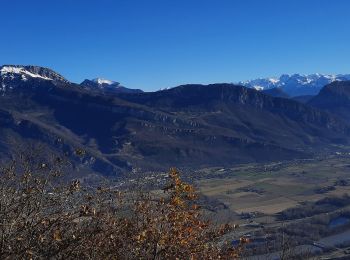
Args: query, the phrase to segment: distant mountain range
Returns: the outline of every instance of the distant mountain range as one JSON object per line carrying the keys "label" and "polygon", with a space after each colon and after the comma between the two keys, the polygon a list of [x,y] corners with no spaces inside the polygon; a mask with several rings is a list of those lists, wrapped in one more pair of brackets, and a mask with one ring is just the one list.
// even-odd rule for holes
{"label": "distant mountain range", "polygon": [[[269,93],[233,84],[185,85],[166,90],[154,92],[130,91],[110,91],[105,88],[120,89],[120,83],[103,80],[87,80],[80,84],[71,83],[59,74],[49,69],[32,66],[2,66],[0,70],[0,158],[8,157],[17,150],[17,145],[27,146],[31,143],[41,144],[46,153],[63,153],[72,159],[79,171],[83,173],[99,172],[105,175],[127,173],[133,169],[150,170],[165,170],[169,167],[197,168],[216,166],[228,166],[240,163],[259,162],[305,158],[346,148],[350,141],[350,125],[347,114],[348,99],[343,96],[348,94],[349,82],[334,82],[323,89],[319,95],[308,100],[304,100],[305,104],[286,97],[274,97]],[[76,147],[87,152],[80,158],[74,154]]]}
{"label": "distant mountain range", "polygon": [[238,82],[238,84],[244,86],[258,90],[265,90],[275,88],[279,88],[283,91],[290,96],[317,95],[322,88],[326,85],[331,83],[335,81],[343,81],[350,80],[350,74],[342,75],[309,74],[311,75],[294,74],[292,75],[285,74],[277,78],[261,78],[253,80]]}

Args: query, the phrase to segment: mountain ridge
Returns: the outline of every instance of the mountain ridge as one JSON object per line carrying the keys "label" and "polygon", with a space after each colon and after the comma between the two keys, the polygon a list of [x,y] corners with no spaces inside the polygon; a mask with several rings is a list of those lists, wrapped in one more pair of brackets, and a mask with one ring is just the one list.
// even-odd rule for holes
{"label": "mountain ridge", "polygon": [[96,79],[88,80],[90,79],[86,79],[81,83],[80,84],[81,86],[87,89],[96,91],[97,90],[102,91],[108,93],[112,93],[116,94],[121,93],[137,93],[144,92],[140,89],[135,89],[127,88],[123,86],[118,82],[101,78],[94,78]]}
{"label": "mountain ridge", "polygon": [[[11,117],[10,124],[4,124],[2,131],[7,134],[0,135],[0,143],[4,145],[0,153],[12,148],[7,140],[18,140],[22,143],[26,143],[28,139],[43,142],[48,152],[53,151],[62,151],[84,165],[77,167],[83,171],[97,171],[105,175],[127,172],[132,169],[153,170],[164,170],[173,166],[196,168],[234,165],[239,163],[284,160],[309,157],[319,153],[334,151],[336,145],[349,143],[349,125],[329,113],[289,99],[272,97],[256,90],[231,84],[213,84],[209,85],[189,84],[161,91],[149,92],[108,94],[98,91],[92,91],[72,82],[47,80],[36,77],[24,81],[5,76],[9,84],[12,80],[13,89],[0,97],[0,111],[4,111],[4,122]],[[77,147],[86,151],[84,158],[76,158],[73,151]],[[26,136],[27,129],[33,129],[32,135]],[[23,130],[18,130],[16,121],[20,123]]]}
{"label": "mountain ridge", "polygon": [[308,104],[317,108],[328,111],[350,123],[350,81],[337,81],[339,82],[334,82],[326,86],[321,90],[319,94],[308,101]]}
{"label": "mountain ridge", "polygon": [[328,74],[322,74],[317,73],[313,74],[306,75],[302,74],[294,74],[290,75],[286,74],[281,75],[279,78],[261,78],[250,80],[237,82],[239,84],[250,88],[254,88],[258,90],[265,90],[275,88],[280,88],[292,97],[296,96],[309,95],[316,95],[324,86],[329,84],[335,81],[339,81],[350,80],[350,74],[340,74],[336,75]]}

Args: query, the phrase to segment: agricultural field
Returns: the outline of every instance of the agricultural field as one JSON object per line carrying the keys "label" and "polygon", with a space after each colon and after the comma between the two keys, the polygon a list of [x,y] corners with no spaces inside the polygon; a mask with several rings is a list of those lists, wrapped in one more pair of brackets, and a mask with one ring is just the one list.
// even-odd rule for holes
{"label": "agricultural field", "polygon": [[336,183],[341,181],[350,183],[350,156],[344,157],[335,157],[326,159],[308,160],[288,162],[282,162],[270,164],[241,166],[236,168],[222,169],[207,169],[203,170],[206,177],[195,182],[201,193],[207,196],[215,198],[224,203],[231,209],[237,212],[258,211],[265,214],[274,214],[299,204],[305,201],[316,201],[331,195],[335,196],[350,192],[350,185],[339,185]]}
{"label": "agricultural field", "polygon": [[[292,234],[295,238],[295,252],[299,248],[308,248],[310,257],[315,255],[322,256],[342,257],[348,253],[347,248],[350,244],[350,198],[350,158],[348,154],[310,160],[299,160],[266,164],[256,164],[242,165],[232,168],[206,168],[193,174],[195,180],[194,182],[201,195],[205,197],[210,201],[222,205],[215,210],[208,213],[213,220],[219,222],[223,220],[241,225],[239,229],[232,235],[232,239],[243,235],[254,236],[254,235],[277,238],[281,233]],[[279,252],[276,246],[276,252],[270,254],[271,258]],[[261,251],[257,250],[263,256],[267,256]],[[318,232],[308,231],[310,229]]]}

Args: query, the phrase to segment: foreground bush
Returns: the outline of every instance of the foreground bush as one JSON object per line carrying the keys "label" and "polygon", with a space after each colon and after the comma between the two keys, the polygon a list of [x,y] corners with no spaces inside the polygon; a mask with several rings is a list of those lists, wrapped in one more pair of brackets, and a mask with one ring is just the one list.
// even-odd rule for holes
{"label": "foreground bush", "polygon": [[192,186],[182,182],[177,171],[173,168],[169,174],[169,183],[164,189],[162,194],[153,195],[149,193],[126,191],[122,192],[108,188],[93,188],[81,187],[80,181],[73,181],[69,186],[60,184],[56,180],[60,170],[47,164],[40,164],[35,167],[21,165],[19,170],[15,163],[1,170],[0,193],[0,259],[70,259],[74,258],[81,259],[233,259],[238,257],[240,247],[234,249],[224,244],[220,239],[224,233],[231,230],[231,226],[214,227],[202,219],[200,208],[195,204],[196,195]]}

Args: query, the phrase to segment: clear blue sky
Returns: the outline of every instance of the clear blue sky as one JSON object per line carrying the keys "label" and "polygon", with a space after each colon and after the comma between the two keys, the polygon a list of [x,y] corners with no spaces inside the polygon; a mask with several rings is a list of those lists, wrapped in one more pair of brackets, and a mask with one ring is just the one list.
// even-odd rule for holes
{"label": "clear blue sky", "polygon": [[259,77],[272,76],[284,73],[350,73],[350,1],[345,0],[103,0],[3,0],[0,6],[0,64],[32,64],[50,67],[74,82],[79,82],[86,78],[103,77],[118,81],[128,87],[156,90],[165,87],[170,87],[185,83],[199,83],[232,82]]}

